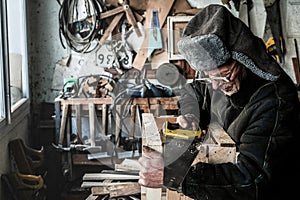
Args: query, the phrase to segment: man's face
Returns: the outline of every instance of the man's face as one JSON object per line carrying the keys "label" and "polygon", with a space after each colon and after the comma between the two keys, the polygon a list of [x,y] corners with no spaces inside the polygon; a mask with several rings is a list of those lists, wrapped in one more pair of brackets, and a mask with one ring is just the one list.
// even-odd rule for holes
{"label": "man's face", "polygon": [[216,69],[208,71],[204,71],[204,74],[208,76],[208,77],[211,81],[213,89],[215,90],[219,89],[220,90],[226,95],[230,96],[239,91],[240,87],[240,81],[238,77],[238,75],[241,71],[241,67],[238,63],[238,62],[234,60]]}

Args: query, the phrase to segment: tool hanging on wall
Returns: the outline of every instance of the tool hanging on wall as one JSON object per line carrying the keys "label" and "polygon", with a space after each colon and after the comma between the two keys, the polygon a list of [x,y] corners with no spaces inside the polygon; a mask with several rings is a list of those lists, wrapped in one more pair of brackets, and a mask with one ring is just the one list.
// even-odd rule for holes
{"label": "tool hanging on wall", "polygon": [[270,26],[273,37],[274,38],[276,54],[278,54],[278,59],[280,63],[282,63],[285,52],[285,46],[283,38],[281,20],[280,7],[279,0],[265,0],[265,7],[267,14],[267,21]]}
{"label": "tool hanging on wall", "polygon": [[[266,43],[266,48],[269,55],[273,56],[276,61],[279,62],[280,62],[279,57],[279,56],[276,44],[275,43],[274,37],[270,37]],[[282,41],[282,38],[280,38],[280,41]]]}
{"label": "tool hanging on wall", "polygon": [[59,22],[60,38],[62,46],[65,48],[62,38],[63,36],[67,44],[73,51],[81,53],[86,53],[91,51],[96,48],[98,44],[97,39],[101,38],[103,33],[106,28],[106,23],[100,19],[100,14],[106,10],[104,3],[100,0],[64,0],[61,5],[59,12]]}
{"label": "tool hanging on wall", "polygon": [[148,49],[148,59],[150,60],[152,54],[154,50],[159,49],[161,49],[163,46],[162,38],[159,21],[158,14],[158,10],[153,9],[152,12],[151,23],[149,31]]}

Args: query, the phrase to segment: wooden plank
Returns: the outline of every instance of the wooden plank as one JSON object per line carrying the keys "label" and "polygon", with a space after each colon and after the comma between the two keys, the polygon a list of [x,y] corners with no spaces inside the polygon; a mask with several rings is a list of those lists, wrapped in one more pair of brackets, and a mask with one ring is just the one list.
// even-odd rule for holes
{"label": "wooden plank", "polygon": [[110,17],[114,15],[120,14],[120,13],[124,12],[124,10],[123,6],[120,6],[111,10],[109,10],[105,12],[101,13],[100,18],[100,19],[104,19]]}
{"label": "wooden plank", "polygon": [[174,191],[167,189],[166,198],[168,200],[181,200],[181,194],[176,191]]}
{"label": "wooden plank", "polygon": [[230,147],[231,146],[235,146],[235,143],[230,137],[219,124],[215,123],[211,123],[213,124],[210,124],[208,129],[209,129],[208,133],[212,140],[217,144],[221,146],[226,146]]}
{"label": "wooden plank", "polygon": [[135,127],[136,111],[136,105],[131,105],[130,116],[130,130],[129,139],[134,139]]}
{"label": "wooden plank", "polygon": [[115,120],[116,118],[115,127],[115,136],[116,146],[119,146],[120,139],[118,138],[120,138],[121,126],[121,122],[122,106],[120,105],[116,105],[116,113],[115,117],[116,115]]}
{"label": "wooden plank", "polygon": [[96,115],[95,110],[95,105],[93,103],[89,103],[89,121],[90,135],[91,145],[92,147],[96,146],[95,141],[95,115]]}
{"label": "wooden plank", "polygon": [[139,171],[140,169],[140,164],[139,164],[137,159],[125,159],[119,164],[115,164],[115,171]]}
{"label": "wooden plank", "polygon": [[151,148],[159,152],[162,152],[162,143],[159,131],[156,124],[155,119],[152,113],[142,113],[142,121],[143,125],[142,138],[142,144]]}
{"label": "wooden plank", "polygon": [[102,104],[102,133],[103,135],[107,135],[107,113],[108,115],[107,111],[108,113],[107,108],[107,104]]}
{"label": "wooden plank", "polygon": [[162,1],[160,0],[150,0],[152,1],[148,1],[148,5],[147,7],[145,21],[144,25],[145,29],[148,29],[145,33],[145,37],[140,49],[135,57],[134,61],[132,65],[134,67],[139,70],[142,70],[145,63],[147,59],[149,34],[150,22],[152,15],[152,9],[156,9],[159,8],[158,13],[160,25],[161,29],[163,25],[172,6],[175,0]]}
{"label": "wooden plank", "polygon": [[164,97],[148,98],[134,98],[133,100],[133,104],[140,104],[138,105],[144,104],[144,105],[148,104],[155,105],[159,104],[161,105],[168,104],[172,104],[177,105],[177,103],[180,97],[178,96],[174,96],[176,97]]}
{"label": "wooden plank", "polygon": [[117,25],[124,14],[125,13],[120,13],[116,15],[110,24],[106,29],[104,33],[104,34],[99,41],[99,44],[102,45],[103,45],[106,40],[111,34],[116,26]]}
{"label": "wooden plank", "polygon": [[111,98],[76,98],[64,99],[59,98],[55,99],[56,102],[60,102],[62,105],[67,104],[69,105],[84,104],[92,103],[97,104],[111,104],[113,103],[113,99]]}
{"label": "wooden plank", "polygon": [[[142,134],[142,144],[162,153],[162,143],[159,131],[156,124],[154,117],[152,113],[142,113],[142,125],[143,129]],[[143,200],[161,199],[162,189],[163,188],[149,188],[142,186],[142,192],[143,190],[141,197]]]}
{"label": "wooden plank", "polygon": [[229,162],[236,163],[236,147],[228,147],[216,146],[211,145],[208,149],[208,163],[216,164],[219,163],[224,163]]}
{"label": "wooden plank", "polygon": [[99,197],[97,196],[93,196],[95,195],[91,194],[84,200],[95,200]]}
{"label": "wooden plank", "polygon": [[116,180],[138,180],[140,176],[136,175],[118,174],[100,173],[85,173],[82,179],[83,181],[87,181],[92,180],[90,181],[103,180],[107,179]]}
{"label": "wooden plank", "polygon": [[82,130],[81,115],[81,106],[80,104],[76,104],[75,106],[75,110],[76,126],[76,130],[77,130],[76,132],[80,140],[82,139]]}
{"label": "wooden plank", "polygon": [[124,183],[126,184],[112,185],[108,186],[92,187],[92,189],[91,190],[93,195],[100,195],[109,194],[111,198],[114,197],[122,196],[126,196],[140,193],[141,191],[140,185],[137,183]]}
{"label": "wooden plank", "polygon": [[106,187],[114,185],[123,185],[135,183],[136,182],[105,182],[105,179],[103,182],[97,181],[83,181],[81,185],[81,188],[85,188],[98,187]]}
{"label": "wooden plank", "polygon": [[129,23],[130,24],[131,24],[134,29],[134,32],[135,30],[137,36],[140,37],[142,36],[142,34],[139,29],[138,25],[137,25],[135,17],[129,5],[123,5],[123,7],[125,10],[127,20]]}
{"label": "wooden plank", "polygon": [[59,138],[59,144],[62,145],[64,140],[65,132],[66,125],[67,121],[68,109],[68,105],[63,105],[62,114],[60,129]]}

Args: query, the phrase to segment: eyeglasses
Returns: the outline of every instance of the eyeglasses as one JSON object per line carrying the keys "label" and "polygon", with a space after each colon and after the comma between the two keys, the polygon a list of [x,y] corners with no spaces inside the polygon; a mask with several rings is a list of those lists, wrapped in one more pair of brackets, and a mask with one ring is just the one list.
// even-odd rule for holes
{"label": "eyeglasses", "polygon": [[221,73],[224,75],[220,76],[217,76],[209,75],[206,77],[201,77],[195,80],[205,81],[204,82],[208,83],[212,83],[212,81],[219,82],[217,83],[222,84],[230,82],[232,80],[230,80],[234,70],[236,68],[237,64],[238,63],[234,63],[234,64],[231,69],[225,72],[226,73]]}

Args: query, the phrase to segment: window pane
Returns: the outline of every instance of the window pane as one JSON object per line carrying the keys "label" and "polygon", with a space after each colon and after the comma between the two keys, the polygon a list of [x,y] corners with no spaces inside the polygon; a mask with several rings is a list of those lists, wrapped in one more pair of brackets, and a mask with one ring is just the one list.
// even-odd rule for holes
{"label": "window pane", "polygon": [[27,76],[27,60],[26,39],[26,35],[25,0],[15,0],[13,1],[7,1],[7,16],[8,24],[9,54],[10,76],[11,103],[13,105],[23,98],[28,97]]}
{"label": "window pane", "polygon": [[[5,108],[4,91],[4,78],[3,74],[4,74],[3,68],[3,64],[4,63],[0,62],[0,121],[2,121],[4,119],[5,115]],[[3,60],[2,56],[3,54],[1,53],[3,53],[2,49],[2,45],[1,40],[2,42],[1,30],[0,32],[0,45],[1,43],[0,52],[0,58],[1,62]]]}

